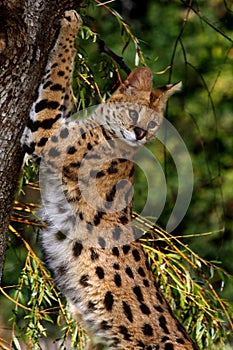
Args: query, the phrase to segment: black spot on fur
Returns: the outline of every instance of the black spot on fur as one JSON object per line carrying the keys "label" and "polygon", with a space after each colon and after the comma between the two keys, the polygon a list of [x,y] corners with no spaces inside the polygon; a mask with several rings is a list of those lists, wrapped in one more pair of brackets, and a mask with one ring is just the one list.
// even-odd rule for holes
{"label": "black spot on fur", "polygon": [[64,93],[65,89],[61,86],[63,85],[57,84],[55,84],[51,86],[50,89],[52,91],[63,91]]}
{"label": "black spot on fur", "polygon": [[56,101],[49,101],[47,104],[47,108],[50,110],[54,110],[58,108],[59,107],[59,103]]}
{"label": "black spot on fur", "polygon": [[180,344],[185,344],[185,343],[184,339],[180,338],[178,338],[177,337],[176,342]]}
{"label": "black spot on fur", "polygon": [[161,338],[161,342],[164,343],[167,341],[171,340],[170,339],[168,336],[164,336]]}
{"label": "black spot on fur", "polygon": [[112,232],[112,236],[114,240],[119,240],[122,230],[120,227],[117,227],[113,229]]}
{"label": "black spot on fur", "polygon": [[101,266],[97,266],[96,269],[96,273],[99,278],[99,279],[103,279],[105,274],[103,268]]}
{"label": "black spot on fur", "polygon": [[90,150],[94,147],[90,144],[90,143],[89,141],[87,144],[87,149]]}
{"label": "black spot on fur", "polygon": [[71,172],[71,169],[69,167],[65,166],[64,165],[62,170],[65,177],[66,175],[68,178],[73,176],[70,175]]}
{"label": "black spot on fur", "polygon": [[140,308],[142,312],[142,313],[147,315],[151,314],[151,312],[149,308],[146,304],[142,303],[140,306]]}
{"label": "black spot on fur", "polygon": [[96,178],[97,174],[97,171],[95,170],[91,170],[90,173],[90,177],[92,178]]}
{"label": "black spot on fur", "polygon": [[128,219],[126,216],[121,216],[119,219],[119,221],[123,224],[127,224],[129,220]]}
{"label": "black spot on fur", "polygon": [[37,131],[40,127],[44,129],[51,129],[53,125],[61,116],[61,115],[62,114],[58,113],[55,118],[43,119],[45,120],[39,121],[33,121],[30,119],[28,124],[28,128],[33,132]]}
{"label": "black spot on fur", "polygon": [[82,275],[80,279],[80,281],[79,281],[82,286],[87,287],[88,285],[89,277],[86,273],[85,275]]}
{"label": "black spot on fur", "polygon": [[167,327],[167,322],[164,316],[162,315],[160,316],[159,317],[159,324],[160,326],[166,334],[169,334],[170,333]]}
{"label": "black spot on fur", "polygon": [[113,255],[118,257],[120,254],[119,253],[119,249],[117,247],[113,247],[112,250]]}
{"label": "black spot on fur", "polygon": [[81,255],[83,248],[82,242],[81,244],[80,241],[76,241],[73,245],[73,249],[72,247],[74,257],[79,257]]}
{"label": "black spot on fur", "polygon": [[153,330],[150,324],[145,323],[142,328],[142,331],[145,336],[152,336],[153,334]]}
{"label": "black spot on fur", "polygon": [[77,150],[74,146],[68,146],[67,149],[67,154],[71,154],[70,155],[74,154]]}
{"label": "black spot on fur", "polygon": [[120,326],[119,327],[119,332],[123,335],[125,340],[131,341],[131,338],[132,336],[129,332],[127,328],[128,327],[126,327],[122,325]]}
{"label": "black spot on fur", "polygon": [[115,270],[119,270],[120,269],[120,265],[118,263],[114,263],[113,266],[113,267]]}
{"label": "black spot on fur", "polygon": [[81,163],[79,162],[72,162],[71,161],[70,166],[77,169],[79,168]]}
{"label": "black spot on fur", "polygon": [[91,233],[93,229],[93,224],[92,226],[91,222],[88,221],[86,224],[86,228],[89,233]]}
{"label": "black spot on fur", "polygon": [[134,277],[132,270],[130,267],[126,267],[125,271],[128,276],[133,279]]}
{"label": "black spot on fur", "polygon": [[104,238],[102,237],[98,237],[98,242],[100,246],[100,247],[104,249],[106,246],[106,242]]}
{"label": "black spot on fur", "polygon": [[140,261],[140,255],[138,250],[137,249],[133,249],[132,252],[132,256],[133,254],[134,259],[136,262]]}
{"label": "black spot on fur", "polygon": [[172,343],[169,343],[165,344],[164,350],[174,350],[174,347]]}
{"label": "black spot on fur", "polygon": [[108,135],[105,129],[101,126],[102,133],[104,137],[107,141],[112,139],[111,136]]}
{"label": "black spot on fur", "polygon": [[143,302],[144,300],[142,292],[140,286],[134,286],[133,289],[134,294],[136,295],[137,299],[139,302]]}
{"label": "black spot on fur", "polygon": [[129,304],[124,301],[123,300],[122,305],[124,313],[128,320],[132,323],[133,321],[133,317],[131,309]]}
{"label": "black spot on fur", "polygon": [[100,178],[104,176],[105,176],[105,175],[104,171],[100,171],[96,174],[96,178]]}
{"label": "black spot on fur", "polygon": [[58,142],[58,137],[53,135],[51,138],[51,141],[55,143]]}
{"label": "black spot on fur", "polygon": [[60,137],[63,139],[67,138],[69,134],[69,132],[68,128],[65,128],[61,130],[60,133]]}
{"label": "black spot on fur", "polygon": [[44,146],[47,142],[48,140],[48,138],[46,137],[42,137],[38,143],[37,145],[40,147]]}
{"label": "black spot on fur", "polygon": [[59,241],[64,241],[67,237],[63,232],[59,231],[56,233],[56,239]]}
{"label": "black spot on fur", "polygon": [[99,258],[99,254],[97,253],[95,249],[91,248],[91,260],[94,261],[98,259]]}
{"label": "black spot on fur", "polygon": [[104,300],[104,304],[107,311],[111,311],[113,306],[114,300],[114,298],[111,292],[112,291],[108,291],[105,295]]}
{"label": "black spot on fur", "polygon": [[144,271],[142,267],[139,267],[138,270],[137,270],[140,276],[145,277],[146,276]]}
{"label": "black spot on fur", "polygon": [[107,322],[109,321],[103,320],[100,325],[100,326],[103,330],[107,330],[112,328],[112,325]]}
{"label": "black spot on fur", "polygon": [[44,99],[40,100],[40,101],[36,103],[35,108],[35,112],[38,113],[42,110],[47,108],[48,102],[48,100],[47,99]]}
{"label": "black spot on fur", "polygon": [[141,349],[145,349],[145,345],[142,341],[138,341],[137,343],[137,347],[140,347]]}
{"label": "black spot on fur", "polygon": [[117,348],[120,343],[121,342],[119,338],[115,336],[116,337],[112,337],[111,340],[110,347],[111,345],[114,349],[116,347]]}
{"label": "black spot on fur", "polygon": [[48,154],[50,157],[54,157],[54,158],[59,156],[60,154],[60,150],[59,152],[56,148],[52,147],[49,151]]}
{"label": "black spot on fur", "polygon": [[114,276],[114,281],[117,287],[121,287],[121,278],[120,274],[116,273]]}
{"label": "black spot on fur", "polygon": [[71,22],[71,16],[65,16],[65,19],[69,22]]}
{"label": "black spot on fur", "polygon": [[159,312],[162,313],[164,312],[162,311],[164,311],[162,307],[158,305],[154,305],[154,309]]}
{"label": "black spot on fur", "polygon": [[56,74],[59,76],[64,76],[65,74],[65,72],[64,71],[60,71]]}
{"label": "black spot on fur", "polygon": [[130,245],[123,245],[122,249],[123,249],[124,254],[127,254],[128,253],[130,249]]}
{"label": "black spot on fur", "polygon": [[89,301],[88,304],[88,308],[90,311],[94,311],[96,308],[96,306],[93,302]]}
{"label": "black spot on fur", "polygon": [[48,81],[43,85],[43,89],[45,89],[51,85],[52,83],[52,81]]}
{"label": "black spot on fur", "polygon": [[100,212],[100,211],[96,213],[94,217],[93,224],[96,226],[98,226],[100,222],[103,215],[103,212]]}
{"label": "black spot on fur", "polygon": [[148,280],[147,279],[143,279],[143,283],[145,287],[149,287],[150,285]]}
{"label": "black spot on fur", "polygon": [[116,185],[114,185],[110,191],[106,194],[106,201],[112,202],[114,199],[116,192]]}
{"label": "black spot on fur", "polygon": [[35,150],[35,143],[34,142],[29,144],[31,145],[29,146],[25,144],[24,143],[23,148],[27,154],[28,153],[30,156]]}
{"label": "black spot on fur", "polygon": [[118,172],[117,165],[118,164],[114,161],[112,161],[110,166],[107,170],[108,174],[114,174]]}

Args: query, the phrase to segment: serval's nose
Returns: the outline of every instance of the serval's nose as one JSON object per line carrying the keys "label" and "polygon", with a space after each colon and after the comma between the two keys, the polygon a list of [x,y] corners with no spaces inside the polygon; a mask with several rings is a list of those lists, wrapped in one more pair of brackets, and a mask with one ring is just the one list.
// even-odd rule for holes
{"label": "serval's nose", "polygon": [[136,137],[137,140],[141,140],[146,136],[147,132],[147,131],[139,127],[135,127],[134,130]]}

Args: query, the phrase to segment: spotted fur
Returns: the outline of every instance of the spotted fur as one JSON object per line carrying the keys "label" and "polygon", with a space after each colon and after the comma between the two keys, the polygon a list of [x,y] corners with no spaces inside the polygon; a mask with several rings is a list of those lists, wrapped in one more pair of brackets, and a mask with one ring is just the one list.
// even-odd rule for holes
{"label": "spotted fur", "polygon": [[47,229],[41,233],[43,247],[48,265],[54,274],[55,282],[70,301],[74,313],[85,328],[90,338],[89,349],[100,349],[101,345],[94,345],[97,339],[111,350],[119,349],[170,350],[195,350],[199,349],[191,340],[187,333],[176,319],[156,283],[140,244],[137,240],[138,234],[133,225],[131,216],[132,202],[132,187],[134,175],[133,156],[138,147],[152,140],[161,123],[167,99],[180,88],[180,84],[169,85],[156,90],[152,90],[152,75],[150,69],[145,67],[134,70],[106,104],[100,106],[88,117],[77,122],[68,120],[71,106],[70,86],[72,62],[74,55],[73,41],[82,21],[75,11],[67,11],[61,22],[60,34],[50,56],[44,77],[39,88],[39,95],[32,107],[29,123],[23,137],[23,143],[29,153],[33,153],[41,159],[40,180],[44,207],[43,218],[47,223]]}

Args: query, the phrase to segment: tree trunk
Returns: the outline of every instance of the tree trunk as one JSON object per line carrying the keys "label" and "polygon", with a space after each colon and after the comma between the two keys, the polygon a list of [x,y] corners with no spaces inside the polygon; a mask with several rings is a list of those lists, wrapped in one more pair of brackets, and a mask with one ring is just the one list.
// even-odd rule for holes
{"label": "tree trunk", "polygon": [[0,280],[1,282],[2,271],[7,239],[8,226],[19,173],[23,158],[23,152],[20,145],[20,139],[28,118],[30,107],[36,96],[36,92],[45,67],[49,52],[55,40],[55,36],[59,21],[65,10],[73,8],[74,1],[77,7],[81,4],[81,0],[0,0],[0,110],[0,228]]}

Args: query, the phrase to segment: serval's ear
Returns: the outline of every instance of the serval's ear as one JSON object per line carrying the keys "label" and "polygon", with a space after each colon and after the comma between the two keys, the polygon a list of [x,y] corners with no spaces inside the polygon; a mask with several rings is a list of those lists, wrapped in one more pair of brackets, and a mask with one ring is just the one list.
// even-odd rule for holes
{"label": "serval's ear", "polygon": [[147,92],[152,90],[152,73],[149,67],[139,67],[141,68],[137,68],[131,72],[123,84],[120,88],[120,92],[125,94],[132,95],[138,94],[143,91],[146,92],[147,90]]}
{"label": "serval's ear", "polygon": [[163,113],[166,107],[166,105],[168,98],[176,92],[181,90],[182,84],[182,82],[179,82],[175,84],[171,84],[164,86],[152,91],[150,95],[150,107],[154,109],[159,113]]}

